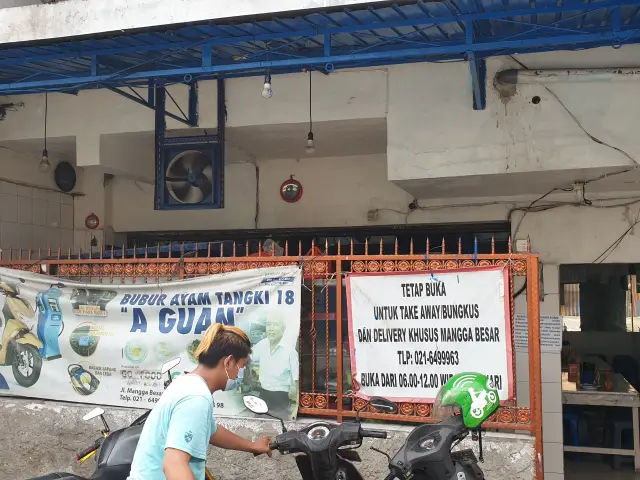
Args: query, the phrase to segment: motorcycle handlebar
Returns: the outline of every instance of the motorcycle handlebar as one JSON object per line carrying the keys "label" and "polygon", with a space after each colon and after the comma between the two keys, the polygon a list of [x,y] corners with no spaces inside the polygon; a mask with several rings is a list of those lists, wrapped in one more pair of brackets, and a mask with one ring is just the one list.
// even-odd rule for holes
{"label": "motorcycle handlebar", "polygon": [[387,437],[387,432],[382,430],[361,429],[360,434],[363,438],[367,437],[371,438],[375,438],[386,439]]}

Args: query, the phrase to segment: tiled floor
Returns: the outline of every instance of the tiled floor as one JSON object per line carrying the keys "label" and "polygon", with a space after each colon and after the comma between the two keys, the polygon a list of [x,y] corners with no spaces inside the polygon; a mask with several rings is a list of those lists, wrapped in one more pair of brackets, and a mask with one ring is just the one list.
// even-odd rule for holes
{"label": "tiled floor", "polygon": [[613,470],[610,465],[606,464],[590,462],[572,462],[565,459],[565,480],[640,480],[640,474],[634,474],[632,465],[625,465],[619,470]]}

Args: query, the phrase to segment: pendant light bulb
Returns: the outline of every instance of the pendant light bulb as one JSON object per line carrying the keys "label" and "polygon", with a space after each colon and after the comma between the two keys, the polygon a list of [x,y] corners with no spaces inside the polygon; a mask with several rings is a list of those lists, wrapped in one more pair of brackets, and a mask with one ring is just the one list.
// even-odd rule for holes
{"label": "pendant light bulb", "polygon": [[315,153],[314,138],[313,132],[310,131],[308,134],[306,150],[307,155],[312,155]]}
{"label": "pendant light bulb", "polygon": [[273,93],[271,85],[271,75],[267,73],[265,76],[264,87],[263,85],[262,96],[263,98],[268,99],[272,97]]}
{"label": "pendant light bulb", "polygon": [[39,171],[43,173],[45,173],[49,170],[51,165],[50,164],[48,156],[48,152],[45,148],[42,153],[42,158],[39,164]]}

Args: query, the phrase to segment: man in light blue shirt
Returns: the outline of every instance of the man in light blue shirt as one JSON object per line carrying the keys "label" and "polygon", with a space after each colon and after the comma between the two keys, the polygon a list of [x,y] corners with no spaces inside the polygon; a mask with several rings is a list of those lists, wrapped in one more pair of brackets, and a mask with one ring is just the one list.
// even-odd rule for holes
{"label": "man in light blue shirt", "polygon": [[214,324],[206,332],[195,354],[200,364],[192,373],[180,376],[169,386],[147,418],[137,446],[128,480],[204,480],[207,449],[209,444],[222,448],[260,454],[265,453],[270,455],[269,438],[264,436],[253,443],[215,424],[213,413],[213,391],[237,389],[237,379],[248,360],[251,349],[247,335],[239,328]]}

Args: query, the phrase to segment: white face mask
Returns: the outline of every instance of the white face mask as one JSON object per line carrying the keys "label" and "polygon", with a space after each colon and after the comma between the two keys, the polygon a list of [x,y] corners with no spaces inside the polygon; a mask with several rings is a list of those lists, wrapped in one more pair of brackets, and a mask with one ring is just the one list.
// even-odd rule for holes
{"label": "white face mask", "polygon": [[244,367],[239,369],[238,374],[236,379],[231,379],[229,376],[227,369],[225,369],[225,373],[226,373],[228,378],[227,383],[225,389],[225,391],[231,391],[236,389],[242,384],[244,376]]}

